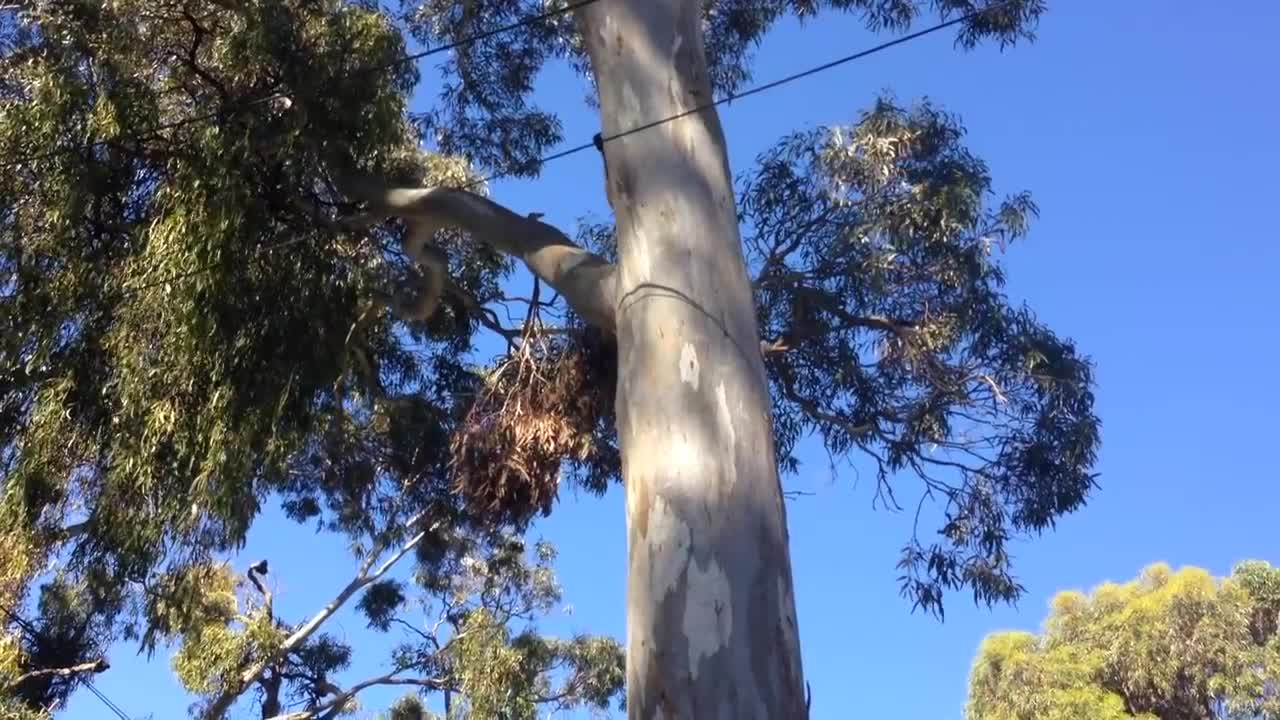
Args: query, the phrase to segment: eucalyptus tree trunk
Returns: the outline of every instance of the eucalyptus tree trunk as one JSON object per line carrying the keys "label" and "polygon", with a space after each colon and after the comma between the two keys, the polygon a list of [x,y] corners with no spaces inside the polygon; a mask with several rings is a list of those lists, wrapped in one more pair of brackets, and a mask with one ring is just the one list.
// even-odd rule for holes
{"label": "eucalyptus tree trunk", "polygon": [[[724,137],[713,108],[605,143],[609,197],[616,216],[619,256],[616,279],[615,323],[619,350],[618,423],[623,460],[629,545],[627,705],[630,718],[799,718],[806,714],[784,506],[776,466],[769,400],[749,279],[744,261]],[[605,139],[711,101],[699,3],[695,0],[608,0],[576,11],[597,84]]]}
{"label": "eucalyptus tree trunk", "polygon": [[[445,187],[395,188],[374,177],[340,177],[345,193],[368,203],[367,223],[395,214],[408,224],[404,251],[430,275],[441,276],[446,268],[425,240],[441,227],[459,227],[476,240],[519,259],[588,322],[616,335],[619,353],[617,410],[629,540],[627,701],[629,718],[750,720],[805,717],[806,710],[784,509],[777,471],[767,384],[722,131],[715,110],[689,111],[711,100],[698,0],[607,0],[575,10],[600,93],[609,200],[615,212],[619,257],[616,266],[574,244],[562,231],[483,196]],[[431,313],[444,282],[438,277],[388,306],[409,319]],[[685,116],[627,135],[627,131],[688,112]]]}

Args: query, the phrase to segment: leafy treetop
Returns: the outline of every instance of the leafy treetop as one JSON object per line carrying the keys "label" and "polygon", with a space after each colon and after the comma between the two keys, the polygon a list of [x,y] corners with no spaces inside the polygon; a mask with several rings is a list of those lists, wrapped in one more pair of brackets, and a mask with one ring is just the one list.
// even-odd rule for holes
{"label": "leafy treetop", "polygon": [[1280,633],[1280,570],[1265,562],[1253,561],[1239,563],[1228,578],[1217,580],[1200,568],[1173,570],[1165,564],[1150,565],[1136,580],[1123,584],[1103,583],[1091,593],[1063,592],[1055,597],[1042,635],[1005,631],[985,638],[971,672],[967,716],[973,720],[1052,720],[1072,718],[1194,720],[1217,718],[1236,720],[1273,720],[1280,717]]}

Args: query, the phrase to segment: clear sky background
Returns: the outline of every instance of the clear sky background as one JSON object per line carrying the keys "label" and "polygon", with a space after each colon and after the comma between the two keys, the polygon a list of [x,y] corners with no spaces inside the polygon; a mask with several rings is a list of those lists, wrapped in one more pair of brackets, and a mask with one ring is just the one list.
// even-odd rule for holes
{"label": "clear sky background", "polygon": [[[1197,565],[1223,575],[1240,559],[1257,558],[1280,564],[1280,490],[1274,437],[1280,392],[1277,368],[1280,267],[1280,83],[1280,4],[1270,0],[1055,0],[1041,23],[1039,42],[1000,53],[994,46],[963,54],[945,32],[721,109],[734,172],[747,171],[756,155],[789,131],[850,121],[884,89],[905,102],[926,95],[963,119],[971,149],[988,162],[1000,193],[1031,189],[1044,214],[1029,238],[1006,255],[1012,298],[1025,301],[1059,333],[1073,338],[1097,362],[1098,411],[1103,421],[1100,492],[1054,532],[1016,545],[1017,568],[1028,593],[1018,607],[976,608],[964,594],[950,595],[946,623],[916,613],[898,595],[894,563],[910,531],[910,515],[871,509],[874,482],[858,482],[857,467],[832,475],[822,454],[814,451],[786,487],[816,493],[788,503],[804,669],[813,691],[813,718],[960,719],[970,663],[983,635],[1004,628],[1038,629],[1053,592],[1131,578],[1152,561]],[[571,609],[542,624],[547,631],[624,634],[626,551],[622,492],[617,488],[603,499],[563,497],[553,516],[533,530],[560,547],[559,571]],[[279,613],[297,621],[317,610],[350,578],[354,565],[338,542],[275,516],[260,521],[238,566],[269,557]],[[552,163],[538,182],[496,183],[493,196],[521,212],[539,211],[568,231],[582,215],[607,216],[599,158],[593,151]],[[757,81],[767,81],[885,40],[864,31],[856,18],[827,13],[806,26],[785,22],[767,37],[755,64]],[[183,718],[188,702],[160,652],[150,663],[121,646],[97,686],[134,717]],[[582,103],[584,86],[566,72],[553,71],[543,80],[542,104],[562,110],[568,144],[585,142],[598,128],[597,116]],[[380,671],[385,643],[346,611],[329,628],[357,645],[357,663],[348,680]],[[66,720],[110,718],[98,699],[82,690],[70,702]],[[434,73],[425,66],[423,93],[435,94]],[[397,693],[367,695],[370,710]],[[902,497],[915,493],[904,479]]]}

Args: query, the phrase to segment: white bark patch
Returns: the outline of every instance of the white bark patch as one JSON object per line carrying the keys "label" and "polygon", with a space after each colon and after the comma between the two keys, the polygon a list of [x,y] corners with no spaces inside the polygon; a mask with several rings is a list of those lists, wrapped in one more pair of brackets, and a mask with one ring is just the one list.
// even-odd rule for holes
{"label": "white bark patch", "polygon": [[686,342],[683,346],[679,362],[679,369],[682,382],[691,386],[694,391],[698,390],[700,379],[700,368],[696,351],[692,343]]}
{"label": "white bark patch", "polygon": [[677,57],[683,42],[683,36],[677,33],[674,39],[668,64],[672,71],[667,83],[667,88],[670,99],[678,108],[682,108],[680,93],[679,90],[681,86],[680,78],[678,70]]}
{"label": "white bark patch", "polygon": [[[638,505],[642,500],[640,496],[639,482],[632,482],[630,483],[624,483],[626,512],[626,518],[635,518]],[[624,478],[629,476],[627,464],[623,464],[623,476]]]}
{"label": "white bark patch", "polygon": [[644,124],[643,111],[643,105],[631,83],[625,82],[621,89],[620,106],[622,125],[626,127],[632,127]]}
{"label": "white bark patch", "polygon": [[[677,122],[671,123],[675,126],[671,132],[675,136],[674,141],[683,148],[686,155],[690,158],[694,158],[693,162],[701,168],[707,164],[699,161],[699,148],[712,147],[707,133],[702,131],[694,122]],[[705,153],[710,156],[715,153]]]}
{"label": "white bark patch", "polygon": [[[634,279],[637,284],[650,281],[653,275],[651,257],[649,253],[648,239],[638,227],[633,230],[634,242],[634,249],[631,256],[634,262],[628,264],[634,266]],[[623,205],[628,204],[629,198],[623,197]]]}
{"label": "white bark patch", "polygon": [[689,563],[690,555],[691,533],[689,526],[676,514],[661,495],[655,495],[649,512],[647,540],[650,565],[650,589],[658,596],[665,596],[675,589],[685,568]]}
{"label": "white bark patch", "polygon": [[686,601],[683,622],[683,629],[688,641],[689,667],[695,674],[701,660],[714,654],[729,644],[732,632],[732,618],[731,587],[726,574],[717,562],[711,561],[704,572],[696,562],[690,564],[686,584]]}
{"label": "white bark patch", "polygon": [[672,428],[670,441],[668,463],[674,478],[699,477],[703,472],[707,471],[705,453],[701,452],[699,447],[689,440],[687,435]]}
{"label": "white bark patch", "polygon": [[[718,419],[724,444],[724,460],[731,463],[736,453],[736,431],[731,410],[729,406],[725,385],[722,381],[716,388]],[[726,486],[723,492],[730,493],[737,480],[737,471],[730,466],[729,471],[723,474],[726,479]]]}

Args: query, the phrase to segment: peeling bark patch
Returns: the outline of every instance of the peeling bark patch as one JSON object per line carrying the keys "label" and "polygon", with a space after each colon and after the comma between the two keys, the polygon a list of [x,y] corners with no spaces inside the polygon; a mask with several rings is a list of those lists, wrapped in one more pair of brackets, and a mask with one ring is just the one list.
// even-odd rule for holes
{"label": "peeling bark patch", "polygon": [[701,570],[696,562],[690,564],[686,583],[686,602],[683,620],[683,629],[688,642],[689,669],[696,674],[700,660],[715,654],[728,645],[732,632],[732,618],[731,587],[727,576],[719,564],[712,560],[705,571]]}
{"label": "peeling bark patch", "polygon": [[663,597],[676,589],[691,557],[691,530],[661,495],[655,495],[649,512],[647,542],[649,550],[647,554],[650,560],[650,589],[657,597]]}
{"label": "peeling bark patch", "polygon": [[[644,538],[648,533],[647,522],[648,514],[643,505],[643,483],[634,475],[624,483],[625,494],[626,512],[632,532],[638,534],[639,538]],[[628,476],[624,472],[624,478]]]}
{"label": "peeling bark patch", "polygon": [[696,351],[692,343],[686,342],[682,348],[679,365],[680,374],[682,382],[690,385],[694,391],[697,391],[699,386],[699,363]]}

